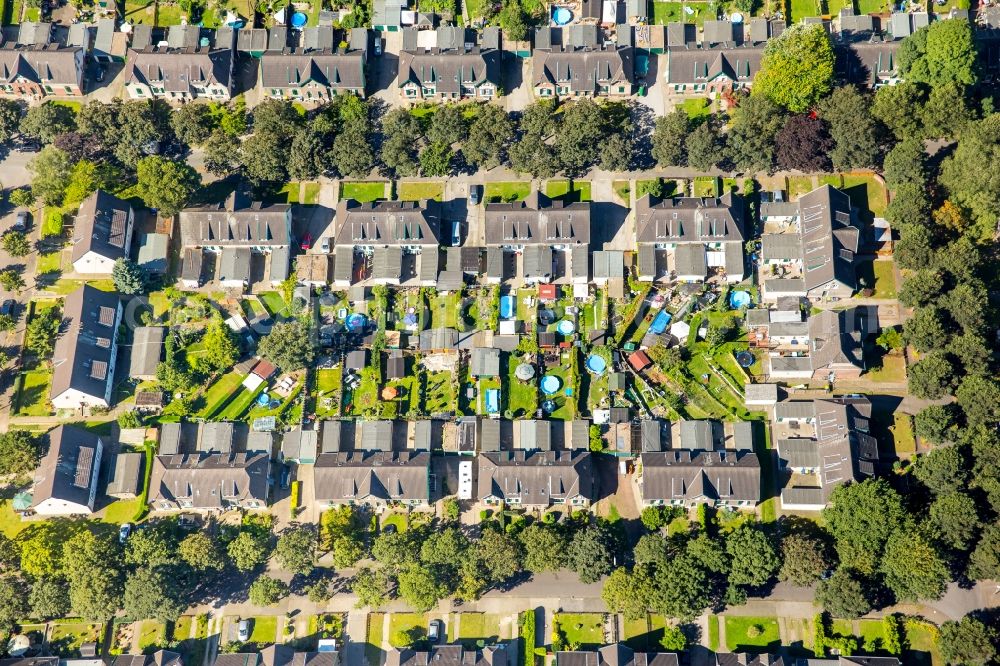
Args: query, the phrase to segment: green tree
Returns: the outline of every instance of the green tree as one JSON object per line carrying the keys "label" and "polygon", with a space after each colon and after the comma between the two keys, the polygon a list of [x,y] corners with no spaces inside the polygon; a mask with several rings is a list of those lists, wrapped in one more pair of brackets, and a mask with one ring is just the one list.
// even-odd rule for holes
{"label": "green tree", "polygon": [[265,575],[260,575],[251,585],[249,589],[249,598],[251,603],[257,606],[270,606],[279,602],[283,597],[287,596],[289,589],[287,584],[275,578]]}
{"label": "green tree", "polygon": [[[982,165],[991,163],[1000,158],[1000,114],[992,114],[981,121],[970,123],[963,132],[953,153],[942,162],[939,182],[945,189],[950,200],[972,211],[977,223],[977,234],[987,238],[993,233],[996,220],[1000,212],[1000,174],[982,169]],[[943,20],[940,24],[950,23]]]}
{"label": "green tree", "polygon": [[867,479],[859,483],[850,483],[836,487],[822,513],[827,529],[834,538],[837,551],[842,567],[856,569],[869,575],[875,571],[886,543],[893,529],[904,522],[906,514],[900,495],[883,480]]}
{"label": "green tree", "polygon": [[428,564],[448,566],[456,568],[460,565],[464,555],[469,546],[469,541],[459,529],[452,527],[448,527],[443,530],[434,532],[427,537],[420,546],[420,560]]}
{"label": "green tree", "polygon": [[451,163],[454,157],[454,153],[449,145],[439,142],[434,142],[429,144],[420,151],[419,160],[421,175],[426,176],[444,176],[451,172]]}
{"label": "green tree", "polygon": [[40,359],[45,359],[51,356],[53,352],[55,339],[59,329],[61,319],[56,308],[50,308],[36,314],[27,324],[25,335],[25,348]]}
{"label": "green tree", "polygon": [[658,566],[654,576],[654,589],[651,606],[655,612],[683,621],[688,621],[701,614],[709,604],[709,584],[705,572],[692,557],[686,554],[682,554],[672,558],[663,566]]}
{"label": "green tree", "polygon": [[917,413],[914,419],[916,435],[927,442],[934,444],[940,444],[951,440],[956,423],[954,410],[948,405],[930,405]]}
{"label": "green tree", "polygon": [[928,454],[918,459],[914,468],[914,476],[935,495],[945,494],[965,486],[968,475],[967,463],[960,449],[956,447],[943,447],[933,450]]}
{"label": "green tree", "polygon": [[58,135],[72,131],[76,128],[76,117],[74,111],[69,107],[52,103],[45,103],[29,108],[20,123],[19,129],[22,134],[35,138],[45,144],[50,144]]}
{"label": "green tree", "polygon": [[308,324],[299,320],[277,323],[268,334],[262,338],[258,346],[258,354],[272,361],[284,371],[289,372],[305,367],[311,362],[314,355],[314,347]]}
{"label": "green tree", "polygon": [[948,567],[932,544],[917,532],[905,529],[898,529],[888,538],[880,567],[886,587],[893,592],[897,600],[904,603],[917,601],[923,599],[939,599],[944,593],[949,577]]}
{"label": "green tree", "polygon": [[585,527],[577,531],[570,542],[566,555],[566,561],[567,567],[576,572],[583,583],[592,583],[611,573],[614,567],[613,561],[616,550],[616,545],[613,537],[608,529],[599,525]]}
{"label": "green tree", "polygon": [[224,371],[231,367],[240,358],[240,351],[231,329],[227,326],[220,315],[215,314],[208,323],[203,340],[205,353],[200,357],[201,362],[208,368],[214,371]]}
{"label": "green tree", "polygon": [[724,151],[722,138],[710,120],[700,123],[688,136],[685,143],[688,166],[701,171],[710,171],[717,166]]}
{"label": "green tree", "polygon": [[941,397],[952,389],[955,381],[953,365],[944,353],[936,351],[929,353],[909,368],[909,385],[910,391],[914,396],[924,399],[937,399]]}
{"label": "green tree", "polygon": [[776,138],[785,123],[785,116],[780,108],[765,96],[749,96],[742,98],[732,115],[732,122],[729,129],[727,143],[730,157],[738,171],[749,173],[770,172],[773,167]]}
{"label": "green tree", "polygon": [[282,568],[295,574],[308,575],[315,569],[315,554],[317,546],[317,536],[314,530],[306,526],[291,526],[281,533],[278,539],[275,551],[278,563]]}
{"label": "green tree", "polygon": [[927,177],[927,157],[923,142],[918,139],[909,139],[898,143],[886,154],[883,165],[883,173],[888,187],[894,190],[902,184],[911,181],[924,182]]}
{"label": "green tree", "polygon": [[731,566],[728,578],[731,585],[761,586],[768,582],[777,571],[781,563],[777,551],[769,538],[758,528],[749,524],[743,524],[726,537],[726,550],[731,562]]}
{"label": "green tree", "polygon": [[72,611],[81,617],[89,620],[106,621],[113,617],[122,604],[122,588],[121,573],[116,564],[117,560],[116,548],[108,537],[99,537],[85,529],[78,532],[63,544],[63,562],[69,586],[69,597]]}
{"label": "green tree", "polygon": [[172,530],[167,529],[165,525],[154,525],[148,529],[138,530],[127,541],[124,560],[126,564],[148,568],[154,568],[174,563],[176,560],[175,553],[178,546]]}
{"label": "green tree", "polygon": [[176,578],[159,568],[140,567],[134,570],[127,578],[124,588],[123,606],[126,616],[135,620],[152,619],[165,623],[175,621],[184,611],[186,604],[182,601]]}
{"label": "green tree", "polygon": [[521,570],[521,552],[519,543],[512,537],[502,532],[491,530],[483,533],[476,545],[478,561],[481,563],[487,584],[492,585],[498,584],[511,578]]}
{"label": "green tree", "polygon": [[820,581],[816,591],[816,600],[831,616],[848,619],[854,619],[866,614],[874,608],[862,583],[860,574],[844,568],[839,568],[829,578]]}
{"label": "green tree", "polygon": [[651,598],[653,581],[643,567],[638,567],[632,572],[620,567],[614,570],[604,582],[601,595],[608,609],[613,612],[623,614],[626,620],[632,620],[645,619],[649,610],[647,601]]}
{"label": "green tree", "polygon": [[984,528],[975,547],[970,554],[967,572],[968,577],[974,580],[991,580],[1000,579],[1000,523],[994,523]]}
{"label": "green tree", "polygon": [[29,431],[16,429],[12,429],[0,435],[0,476],[18,476],[30,473],[37,468],[40,457],[39,442]]}
{"label": "green tree", "polygon": [[875,93],[872,106],[872,115],[883,124],[901,141],[907,141],[922,138],[922,126],[919,111],[927,98],[923,85],[905,81],[893,86],[881,86]]}
{"label": "green tree", "polygon": [[63,544],[68,538],[64,529],[66,525],[46,522],[21,542],[20,570],[35,578],[54,576],[63,572],[63,557],[64,553]]}
{"label": "green tree", "polygon": [[486,104],[480,107],[469,128],[467,139],[463,143],[461,151],[466,160],[471,164],[485,170],[496,168],[502,163],[507,149],[514,137],[514,124],[503,108],[497,105]]}
{"label": "green tree", "polygon": [[[112,125],[106,130],[108,134],[104,139],[112,144],[115,157],[129,170],[134,170],[142,159],[158,151],[164,143],[171,139],[170,118],[172,109],[166,101],[162,100],[136,100],[112,104]],[[174,162],[179,168],[183,163]]]}
{"label": "green tree", "polygon": [[32,177],[31,187],[33,194],[45,204],[51,206],[58,206],[62,204],[65,189],[69,183],[72,165],[67,154],[63,151],[53,146],[45,146],[29,163],[27,168]]}
{"label": "green tree", "polygon": [[276,134],[256,130],[252,135],[243,141],[240,148],[240,161],[247,176],[254,184],[261,185],[268,183],[280,183],[288,180],[288,172],[287,168],[290,160],[290,150],[291,138]]}
{"label": "green tree", "polygon": [[663,566],[668,560],[666,544],[662,535],[658,533],[645,534],[640,537],[633,549],[633,558],[636,565],[651,565],[655,567]]}
{"label": "green tree", "polygon": [[698,535],[688,541],[686,550],[700,566],[710,572],[718,574],[727,574],[731,566],[729,558],[724,542],[710,536],[702,530]]}
{"label": "green tree", "polygon": [[504,0],[501,10],[498,15],[498,19],[499,25],[504,35],[509,39],[515,41],[522,41],[526,39],[528,35],[528,27],[525,15],[520,2],[513,0]]}
{"label": "green tree", "polygon": [[820,103],[820,116],[829,123],[831,136],[835,145],[830,155],[834,169],[841,171],[863,168],[871,168],[877,165],[879,154],[879,147],[876,124],[870,113],[868,98],[852,86],[841,86],[833,89],[832,93]]}
{"label": "green tree", "polygon": [[971,108],[966,99],[965,86],[952,82],[948,82],[936,86],[931,89],[924,106],[920,111],[924,129],[923,134],[929,138],[952,138],[958,136],[967,125],[976,119],[976,111]]}
{"label": "green tree", "polygon": [[760,95],[791,111],[800,113],[808,110],[832,90],[835,57],[829,37],[822,25],[795,24],[786,29],[779,37],[768,41],[752,91],[754,95]]}
{"label": "green tree", "polygon": [[202,142],[203,158],[205,167],[208,172],[220,178],[224,178],[235,172],[241,164],[239,151],[234,148],[233,138],[222,130],[215,130]]}
{"label": "green tree", "polygon": [[[9,203],[16,208],[23,208],[32,206],[35,202],[35,198],[30,188],[25,187],[12,190],[8,196]],[[0,100],[1,105],[3,101],[10,101],[8,100]]]}
{"label": "green tree", "polygon": [[685,145],[690,129],[690,121],[684,109],[677,109],[669,114],[657,118],[654,127],[652,138],[652,155],[659,166],[686,166],[687,162]]}
{"label": "green tree", "polygon": [[134,261],[126,258],[118,258],[113,266],[112,277],[116,290],[123,294],[137,294],[145,292],[146,287],[146,277],[142,268],[137,265]]}
{"label": "green tree", "polygon": [[660,640],[660,645],[665,651],[670,652],[679,653],[685,651],[688,646],[688,641],[686,636],[679,627],[673,626],[668,626],[663,628],[663,635]]}
{"label": "green tree", "polygon": [[334,539],[332,546],[333,563],[336,568],[346,568],[354,566],[365,554],[365,550],[363,542],[354,535],[343,535]]}
{"label": "green tree", "polygon": [[994,379],[975,375],[968,375],[962,380],[956,392],[956,397],[958,402],[965,414],[967,422],[970,426],[974,426],[997,423],[1000,419],[1000,387]]}
{"label": "green tree", "polygon": [[224,556],[218,544],[213,537],[204,532],[198,531],[187,536],[179,543],[177,552],[181,560],[197,572],[221,571],[225,566]]}
{"label": "green tree", "polygon": [[519,539],[524,550],[524,568],[530,571],[539,572],[557,570],[564,566],[566,549],[568,545],[568,540],[562,530],[539,523],[534,523],[523,530],[519,535]]}
{"label": "green tree", "polygon": [[29,588],[24,578],[16,573],[5,573],[0,576],[0,631],[9,634],[13,632],[18,622],[27,616],[29,609],[29,605],[27,600]]}
{"label": "green tree", "polygon": [[170,125],[175,135],[181,142],[190,146],[199,146],[206,141],[211,134],[217,127],[217,116],[210,105],[202,104],[185,104],[176,109],[170,116]]}
{"label": "green tree", "polygon": [[0,285],[7,291],[19,292],[26,286],[21,273],[13,269],[7,269],[0,272]]}
{"label": "green tree", "polygon": [[800,586],[807,586],[817,581],[831,567],[831,562],[825,546],[821,540],[803,533],[794,533],[785,537],[781,543],[782,563],[779,573],[779,579],[789,581]]}
{"label": "green tree", "polygon": [[24,115],[24,111],[22,106],[18,101],[10,99],[2,99],[0,102],[0,143],[6,144],[18,132],[21,121]]}
{"label": "green tree", "polygon": [[372,150],[370,137],[371,131],[370,121],[365,117],[361,119],[353,119],[346,121],[335,138],[328,157],[336,171],[343,176],[354,178],[363,178],[368,176],[374,165],[374,154]]}
{"label": "green tree", "polygon": [[904,336],[909,344],[913,345],[919,352],[927,352],[940,348],[947,343],[949,334],[945,327],[946,318],[941,310],[935,307],[919,308],[911,318],[904,323]]}
{"label": "green tree", "polygon": [[468,123],[465,117],[465,110],[463,106],[448,104],[444,104],[437,108],[433,115],[427,133],[427,140],[432,143],[441,143],[451,146],[465,140],[468,132]]}
{"label": "green tree", "polygon": [[955,491],[941,495],[934,500],[929,509],[928,522],[933,536],[943,545],[947,548],[960,551],[967,550],[974,540],[979,524],[978,512],[975,501],[969,495]]}
{"label": "green tree", "polygon": [[961,19],[938,21],[920,29],[902,41],[898,54],[898,64],[901,75],[906,81],[936,86],[948,83],[956,83],[968,86],[974,85],[978,80],[976,48],[971,24]]}
{"label": "green tree", "polygon": [[36,579],[32,584],[28,599],[32,617],[40,619],[47,619],[65,617],[70,611],[70,606],[67,583],[62,579],[54,576],[44,576]]}
{"label": "green tree", "polygon": [[398,580],[400,597],[417,612],[426,612],[432,609],[438,601],[448,595],[448,590],[433,568],[412,565],[405,568],[399,575]]}
{"label": "green tree", "polygon": [[389,599],[388,592],[390,585],[390,581],[386,573],[381,569],[375,569],[368,567],[362,567],[355,575],[351,582],[351,589],[358,598],[356,608],[370,607],[376,609],[384,605]]}
{"label": "green tree", "polygon": [[992,662],[997,653],[995,643],[997,638],[996,630],[989,627],[980,620],[967,616],[958,622],[952,621],[945,622],[940,628],[938,644],[941,654],[947,663],[968,666],[983,666]]}
{"label": "green tree", "polygon": [[14,257],[22,257],[28,255],[31,251],[31,246],[24,233],[16,231],[10,231],[3,236],[2,243],[3,249],[9,254]]}
{"label": "green tree", "polygon": [[200,178],[195,170],[185,163],[156,156],[151,156],[139,160],[137,167],[137,191],[140,197],[150,208],[158,209],[162,216],[173,216],[186,206],[195,190],[200,186]]}
{"label": "green tree", "polygon": [[310,129],[305,128],[300,130],[293,136],[286,166],[289,179],[296,181],[309,180],[315,180],[323,172],[326,153],[322,137]]}
{"label": "green tree", "polygon": [[418,165],[417,154],[422,133],[419,121],[405,108],[395,108],[385,115],[382,125],[383,141],[380,155],[383,163],[387,168],[398,176],[411,176],[416,174]]}
{"label": "green tree", "polygon": [[242,531],[227,545],[227,552],[235,567],[241,571],[251,571],[267,561],[269,554],[267,539],[250,531]]}

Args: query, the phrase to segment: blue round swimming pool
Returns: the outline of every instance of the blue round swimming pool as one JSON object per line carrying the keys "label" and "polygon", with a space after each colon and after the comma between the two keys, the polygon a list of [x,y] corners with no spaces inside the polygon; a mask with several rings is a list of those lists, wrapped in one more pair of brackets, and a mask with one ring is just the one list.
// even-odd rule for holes
{"label": "blue round swimming pool", "polygon": [[300,28],[306,25],[308,18],[306,14],[302,12],[295,12],[292,16],[290,22],[292,26],[296,28]]}
{"label": "blue round swimming pool", "polygon": [[565,7],[554,7],[552,14],[553,21],[558,25],[565,25],[571,22],[573,18],[573,15],[571,10]]}
{"label": "blue round swimming pool", "polygon": [[547,395],[552,395],[558,392],[561,386],[561,382],[558,376],[551,375],[547,375],[542,378],[540,383],[542,391]]}
{"label": "blue round swimming pool", "polygon": [[748,307],[751,303],[751,296],[749,292],[745,291],[734,291],[730,293],[729,300],[730,306],[735,309],[738,309],[744,307]]}
{"label": "blue round swimming pool", "polygon": [[270,397],[266,392],[262,392],[258,397],[257,401],[260,406],[268,406],[270,402]]}
{"label": "blue round swimming pool", "polygon": [[599,375],[605,371],[607,365],[605,359],[598,355],[595,354],[588,357],[586,363],[586,367],[592,372]]}
{"label": "blue round swimming pool", "polygon": [[568,320],[562,320],[557,324],[557,329],[560,334],[566,336],[573,334],[575,331],[575,325],[572,321]]}

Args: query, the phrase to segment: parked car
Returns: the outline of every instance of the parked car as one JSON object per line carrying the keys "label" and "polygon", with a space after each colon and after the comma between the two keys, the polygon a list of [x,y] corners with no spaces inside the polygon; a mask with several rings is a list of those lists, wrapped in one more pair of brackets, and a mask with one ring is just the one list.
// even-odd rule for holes
{"label": "parked car", "polygon": [[320,242],[320,252],[326,254],[330,252],[330,241],[329,237],[323,237]]}
{"label": "parked car", "polygon": [[0,307],[0,315],[6,315],[4,316],[12,315],[14,310],[15,304],[16,302],[12,299],[5,299]]}
{"label": "parked car", "polygon": [[126,523],[121,525],[119,532],[119,540],[120,544],[124,544],[130,535],[133,527],[131,523]]}
{"label": "parked car", "polygon": [[308,250],[312,247],[313,241],[312,234],[306,233],[301,242],[301,250]]}
{"label": "parked car", "polygon": [[470,185],[470,193],[469,200],[472,205],[478,205],[480,201],[480,194],[478,185]]}
{"label": "parked car", "polygon": [[439,641],[441,634],[441,620],[432,620],[429,625],[428,632],[428,638],[432,643],[436,643]]}
{"label": "parked car", "polygon": [[451,241],[452,247],[459,247],[462,241],[461,232],[461,222],[457,220],[453,222],[452,229],[452,239]]}
{"label": "parked car", "polygon": [[382,54],[382,42],[380,38],[376,38],[374,45],[374,53],[376,57],[381,56]]}
{"label": "parked car", "polygon": [[96,82],[101,82],[105,79],[106,71],[104,67],[99,66],[96,68],[95,79]]}
{"label": "parked car", "polygon": [[281,480],[281,489],[288,489],[290,486],[291,470],[288,465],[284,465],[282,469]]}
{"label": "parked car", "polygon": [[238,640],[241,642],[247,642],[250,637],[250,620],[246,619],[242,619],[239,623],[238,628]]}
{"label": "parked car", "polygon": [[28,215],[27,211],[19,211],[16,216],[14,224],[12,225],[12,229],[16,231],[25,232],[28,228]]}

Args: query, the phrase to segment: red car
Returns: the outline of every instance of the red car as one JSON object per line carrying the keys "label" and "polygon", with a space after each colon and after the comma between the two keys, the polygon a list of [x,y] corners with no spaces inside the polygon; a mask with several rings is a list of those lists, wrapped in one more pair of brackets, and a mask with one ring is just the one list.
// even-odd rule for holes
{"label": "red car", "polygon": [[311,248],[313,240],[311,234],[308,233],[302,238],[301,247],[302,250],[308,250]]}

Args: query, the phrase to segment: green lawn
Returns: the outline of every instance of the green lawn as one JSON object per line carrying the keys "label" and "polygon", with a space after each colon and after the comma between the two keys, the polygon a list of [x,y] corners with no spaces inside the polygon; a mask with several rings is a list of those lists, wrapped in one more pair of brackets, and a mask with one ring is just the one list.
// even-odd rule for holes
{"label": "green lawn", "polygon": [[[321,417],[324,416],[335,415],[338,411],[338,406],[334,396],[339,394],[341,379],[341,367],[330,369],[321,369],[317,371],[317,415]],[[328,407],[323,405],[324,399],[334,399],[334,403]]]}
{"label": "green lawn", "polygon": [[248,642],[263,645],[270,644],[275,642],[277,638],[277,616],[256,616],[252,618],[252,631]]}
{"label": "green lawn", "polygon": [[931,623],[914,619],[906,619],[904,623],[905,638],[904,643],[908,648],[902,655],[902,661],[906,664],[915,664],[931,666],[940,666],[945,663],[940,653],[937,645],[938,629]]}
{"label": "green lawn", "polygon": [[175,25],[180,25],[182,21],[182,16],[188,16],[188,13],[183,11],[179,5],[175,3],[166,3],[161,1],[157,3],[156,25],[161,27],[165,27]]}
{"label": "green lawn", "polygon": [[185,615],[177,619],[173,626],[171,637],[173,641],[181,641],[190,638],[193,624],[194,626],[195,616]]}
{"label": "green lawn", "polygon": [[578,646],[578,649],[592,649],[604,645],[604,616],[599,613],[557,613],[554,617],[554,621],[558,626],[557,630],[561,632],[566,646]]}
{"label": "green lawn", "polygon": [[41,274],[59,271],[62,269],[62,257],[63,255],[62,250],[39,255],[37,262],[37,273]]}
{"label": "green lawn", "polygon": [[141,622],[140,628],[139,645],[140,650],[144,650],[149,647],[154,646],[163,646],[166,642],[166,625],[157,621],[148,619]]}
{"label": "green lawn", "polygon": [[690,98],[683,101],[683,108],[690,120],[697,120],[701,118],[706,118],[711,115],[712,110],[711,105],[711,100],[708,98]]}
{"label": "green lawn", "polygon": [[731,616],[725,616],[726,646],[729,652],[746,651],[759,651],[758,648],[775,649],[780,646],[780,639],[777,619],[773,617]]}
{"label": "green lawn", "polygon": [[555,199],[563,199],[570,202],[583,201],[591,201],[591,183],[587,181],[557,180],[551,180],[546,182],[545,187],[545,192],[548,197]]}
{"label": "green lawn", "polygon": [[660,650],[666,624],[664,617],[659,615],[648,615],[647,617],[637,620],[624,620],[624,641],[628,646],[637,651],[646,651],[655,652]]}
{"label": "green lawn", "polygon": [[815,189],[812,176],[793,176],[788,178],[788,190],[789,200],[796,200],[803,195]]}
{"label": "green lawn", "polygon": [[456,411],[456,400],[454,375],[449,372],[428,372],[427,377],[427,384],[424,397],[424,411],[428,414],[432,414]]}
{"label": "green lawn", "polygon": [[820,13],[816,0],[790,0],[791,15],[788,20],[798,22],[807,17],[818,16]]}
{"label": "green lawn", "polygon": [[408,522],[405,514],[397,513],[390,513],[383,518],[381,522],[381,529],[384,531],[387,525],[394,525],[399,533],[405,532],[408,528]]}
{"label": "green lawn", "polygon": [[708,616],[708,631],[709,649],[716,653],[719,648],[719,619],[717,615],[712,614]]}
{"label": "green lawn", "polygon": [[82,107],[82,103],[77,101],[51,101],[46,104],[68,108],[74,112],[74,114],[79,114]]}
{"label": "green lawn", "polygon": [[19,515],[13,511],[11,500],[2,500],[0,503],[0,532],[11,540],[32,523],[23,521]]}
{"label": "green lawn", "polygon": [[91,280],[61,279],[44,289],[46,291],[61,295],[67,295],[79,289],[85,283],[99,290],[109,292],[115,291],[114,283],[111,279]]}
{"label": "green lawn", "polygon": [[531,182],[494,182],[485,184],[484,199],[487,202],[509,202],[520,201],[526,198],[531,192]]}
{"label": "green lawn", "polygon": [[272,317],[282,315],[286,313],[288,306],[279,292],[269,291],[259,294],[259,299]]}
{"label": "green lawn", "polygon": [[222,407],[235,391],[241,390],[241,383],[245,376],[235,372],[231,372],[224,375],[208,388],[204,394],[205,406],[199,415],[203,418],[207,418],[211,416]]}
{"label": "green lawn", "polygon": [[103,633],[104,625],[99,623],[86,623],[75,620],[57,620],[51,624],[51,629],[49,639],[49,648],[52,653],[61,657],[79,657],[79,649],[82,644],[90,642],[100,642]]}
{"label": "green lawn", "polygon": [[454,632],[452,628],[457,622],[457,637],[452,639],[461,642],[471,648],[476,646],[477,642],[481,640],[486,644],[495,643],[500,637],[500,617],[493,614],[468,612],[453,615],[449,631]]}
{"label": "green lawn", "polygon": [[383,641],[384,613],[369,613],[367,617],[367,625],[365,651],[365,655],[369,666],[379,666],[382,652],[381,647]]}
{"label": "green lawn", "polygon": [[893,414],[894,422],[889,429],[893,437],[893,448],[897,455],[901,453],[914,453],[916,448],[912,417],[908,414],[897,412]]}
{"label": "green lawn", "polygon": [[393,613],[390,618],[389,623],[389,632],[388,641],[395,647],[405,647],[401,634],[405,632],[413,636],[417,635],[422,636],[426,635],[427,622],[427,618],[426,614],[413,613]]}
{"label": "green lawn", "polygon": [[506,391],[502,391],[502,397],[508,401],[508,409],[516,419],[529,416],[534,413],[538,405],[538,391],[536,381],[522,382],[513,374],[520,360],[512,355],[509,358],[509,368]]}
{"label": "green lawn", "polygon": [[43,370],[35,370],[22,373],[21,377],[22,383],[16,399],[17,408],[15,414],[19,416],[48,416],[51,412],[49,401],[49,397],[52,375],[51,370],[45,369]]}
{"label": "green lawn", "polygon": [[[706,19],[713,18],[709,3],[697,2],[682,2],[653,0],[652,5],[652,23],[658,25],[663,25],[671,22],[680,21],[693,22],[700,26]],[[683,10],[685,5],[693,9],[694,13],[690,14]]]}
{"label": "green lawn", "polygon": [[694,197],[711,197],[718,196],[719,179],[715,177],[696,177],[693,182],[694,188]]}
{"label": "green lawn", "polygon": [[559,377],[561,384],[559,391],[555,394],[547,397],[556,403],[557,407],[551,414],[550,418],[556,420],[571,420],[575,418],[576,414],[576,408],[578,401],[578,396],[575,395],[567,396],[565,392],[567,388],[574,388],[574,375],[572,369],[564,369],[562,365],[547,369],[546,373]]}
{"label": "green lawn", "polygon": [[397,184],[397,199],[405,201],[415,201],[431,199],[438,201],[442,201],[444,192],[444,183],[440,182],[401,182]]}
{"label": "green lawn", "polygon": [[319,202],[320,188],[320,184],[318,183],[310,182],[305,184],[301,203],[308,205],[315,205]]}
{"label": "green lawn", "polygon": [[843,189],[850,197],[854,205],[868,210],[876,217],[883,217],[887,206],[885,189],[882,184],[871,175],[843,175]]}
{"label": "green lawn", "polygon": [[360,202],[368,202],[386,198],[386,183],[382,181],[377,182],[341,182],[340,199],[353,199]]}
{"label": "green lawn", "polygon": [[860,635],[863,640],[862,648],[867,652],[875,652],[881,648],[881,644],[884,639],[884,634],[881,621],[869,620],[860,620]]}
{"label": "green lawn", "polygon": [[219,414],[213,416],[218,420],[229,421],[240,420],[242,416],[246,413],[257,398],[265,389],[267,385],[263,384],[255,390],[251,391],[241,386],[240,391],[236,394]]}
{"label": "green lawn", "polygon": [[285,204],[295,204],[299,203],[300,185],[298,182],[292,182],[286,184],[277,192],[276,203]]}
{"label": "green lawn", "polygon": [[120,524],[133,521],[140,507],[141,498],[123,500],[118,500],[110,504],[105,510],[103,521],[107,523]]}

